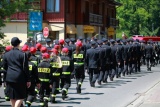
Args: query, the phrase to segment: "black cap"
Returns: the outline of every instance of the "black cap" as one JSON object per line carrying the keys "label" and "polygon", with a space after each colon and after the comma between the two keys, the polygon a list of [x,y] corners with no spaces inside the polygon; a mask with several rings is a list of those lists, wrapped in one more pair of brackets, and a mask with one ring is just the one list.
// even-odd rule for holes
{"label": "black cap", "polygon": [[75,42],[75,38],[71,38],[70,40],[71,42]]}
{"label": "black cap", "polygon": [[115,43],[115,40],[113,39],[110,40],[111,43]]}
{"label": "black cap", "polygon": [[126,40],[121,41],[124,43],[125,43],[128,41]]}
{"label": "black cap", "polygon": [[59,45],[59,40],[55,40],[55,45]]}
{"label": "black cap", "polygon": [[64,42],[69,43],[70,41],[70,39],[68,38],[64,40],[66,41]]}
{"label": "black cap", "polygon": [[120,42],[120,39],[118,38],[117,37],[116,42]]}
{"label": "black cap", "polygon": [[91,45],[95,45],[97,43],[95,41],[91,41]]}
{"label": "black cap", "polygon": [[98,40],[97,42],[99,45],[104,43],[103,42],[102,40]]}
{"label": "black cap", "polygon": [[11,40],[11,42],[12,46],[16,46],[20,44],[22,41],[18,39],[20,38],[16,37],[13,37]]}
{"label": "black cap", "polygon": [[105,38],[103,38],[102,41],[105,42],[108,40]]}
{"label": "black cap", "polygon": [[83,40],[83,37],[81,36],[80,35],[79,40]]}

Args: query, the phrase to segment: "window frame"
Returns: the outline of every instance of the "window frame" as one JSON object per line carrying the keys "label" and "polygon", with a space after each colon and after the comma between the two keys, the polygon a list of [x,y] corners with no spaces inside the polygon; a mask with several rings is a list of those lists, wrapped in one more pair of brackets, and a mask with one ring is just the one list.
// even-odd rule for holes
{"label": "window frame", "polygon": [[56,11],[56,1],[58,0],[53,0],[53,2],[54,10],[52,11],[48,11],[47,8],[47,4],[48,0],[46,0],[46,13],[60,13],[60,8],[61,10],[60,5],[61,7],[60,3],[61,5],[61,0],[59,0],[59,11]]}

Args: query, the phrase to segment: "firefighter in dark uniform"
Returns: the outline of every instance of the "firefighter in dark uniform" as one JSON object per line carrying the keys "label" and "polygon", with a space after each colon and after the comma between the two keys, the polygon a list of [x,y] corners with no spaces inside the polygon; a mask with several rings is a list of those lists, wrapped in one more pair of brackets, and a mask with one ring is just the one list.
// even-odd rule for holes
{"label": "firefighter in dark uniform", "polygon": [[105,69],[106,67],[104,75],[103,78],[104,76],[103,82],[106,83],[109,76],[111,81],[112,80],[111,77],[111,66],[110,68],[111,62],[111,48],[108,44],[108,40],[105,38],[102,39],[103,43],[102,48],[106,49],[105,50],[105,56],[106,62],[104,63]]}
{"label": "firefighter in dark uniform", "polygon": [[116,48],[117,46],[116,55],[117,67],[117,71],[116,75],[117,79],[119,77],[121,77],[121,75],[123,68],[122,70],[124,63],[123,62],[122,55],[124,50],[123,47],[120,42],[120,39],[117,39],[117,43]]}
{"label": "firefighter in dark uniform", "polygon": [[41,55],[41,50],[40,52],[42,45],[39,43],[36,44],[36,50],[37,48],[36,53],[35,55],[37,55],[35,56],[39,58]]}
{"label": "firefighter in dark uniform", "polygon": [[[98,80],[98,84],[101,85],[102,80],[103,82],[105,71],[106,71],[106,67],[105,62],[106,64],[106,58],[105,54],[106,52],[105,48],[102,48],[103,41],[102,40],[98,40],[97,43],[98,43],[98,47],[96,48],[99,52],[99,56],[100,62],[99,60],[100,64],[100,69],[101,67],[99,76]],[[106,79],[106,81],[107,81],[107,80]]]}
{"label": "firefighter in dark uniform", "polygon": [[51,65],[53,70],[52,73],[52,79],[51,77],[52,81],[52,90],[51,99],[51,103],[57,103],[55,99],[56,99],[56,94],[59,92],[60,78],[62,71],[62,64],[61,59],[58,55],[58,50],[57,50],[53,48],[51,51],[53,52],[51,54],[52,58],[50,59],[50,63]]}
{"label": "firefighter in dark uniform", "polygon": [[51,44],[51,39],[46,39],[46,46],[47,50],[51,50],[52,49]]}
{"label": "firefighter in dark uniform", "polygon": [[43,59],[42,56],[43,53],[48,53],[48,52],[47,48],[43,46],[42,48],[41,46],[40,52],[41,50],[41,54],[38,58],[41,63]]}
{"label": "firefighter in dark uniform", "polygon": [[76,38],[71,38],[70,41],[71,41],[70,46],[71,47],[73,52],[76,50],[75,39]]}
{"label": "firefighter in dark uniform", "polygon": [[111,81],[113,81],[116,71],[116,64],[117,66],[116,56],[117,46],[115,46],[115,40],[111,39],[110,41],[111,43],[111,70],[110,77]]}
{"label": "firefighter in dark uniform", "polygon": [[152,42],[150,41],[148,41],[146,46],[145,47],[145,56],[147,63],[147,70],[150,71],[151,71],[151,61],[153,53],[153,48],[150,43]]}
{"label": "firefighter in dark uniform", "polygon": [[145,51],[146,42],[143,40],[141,42],[141,47],[142,57],[142,61],[141,61],[143,65],[147,65],[146,64]]}
{"label": "firefighter in dark uniform", "polygon": [[41,85],[39,93],[40,97],[40,107],[48,107],[48,103],[50,94],[51,82],[52,84],[51,80],[51,76],[52,68],[48,60],[49,60],[50,56],[48,53],[43,53],[42,56],[43,59],[41,63],[38,64],[38,77],[40,81],[40,85]]}
{"label": "firefighter in dark uniform", "polygon": [[99,74],[100,67],[99,56],[99,51],[96,49],[95,48],[96,42],[95,41],[91,41],[91,49],[88,49],[86,53],[86,65],[89,70],[89,79],[91,87],[95,87],[95,83],[98,78]]}
{"label": "firefighter in dark uniform", "polygon": [[[6,46],[5,51],[6,52],[2,54],[0,60],[0,85],[1,87],[3,82],[4,86],[4,90],[5,98],[6,101],[10,101],[10,100],[7,94],[6,85],[5,80],[6,76],[6,72],[3,68],[3,67],[2,63],[4,54],[8,52],[12,49],[12,46]],[[3,74],[3,78],[2,76]]]}
{"label": "firefighter in dark uniform", "polygon": [[65,99],[68,92],[69,87],[71,82],[71,74],[74,68],[74,65],[72,60],[68,55],[69,51],[68,48],[63,48],[62,51],[61,62],[62,60],[62,69],[61,82],[62,96],[63,101]]}
{"label": "firefighter in dark uniform", "polygon": [[81,41],[82,45],[81,49],[86,55],[86,45],[84,44],[83,37],[81,35],[77,40],[77,41]]}
{"label": "firefighter in dark uniform", "polygon": [[128,74],[128,50],[129,48],[127,40],[123,40],[123,46],[124,50],[122,55],[124,56],[122,56],[124,63],[123,76],[125,76],[125,74]]}
{"label": "firefighter in dark uniform", "polygon": [[142,58],[141,46],[138,39],[136,41],[137,48],[136,49],[136,55],[137,55],[136,59],[137,63],[136,62],[137,66],[135,66],[136,68],[135,67],[136,71],[140,72],[142,70],[140,69],[141,63],[141,56]]}
{"label": "firefighter in dark uniform", "polygon": [[134,40],[130,39],[127,41],[129,42],[128,47],[129,45],[128,54],[128,69],[129,67],[127,75],[128,74],[134,73],[133,72],[133,67],[132,69],[133,61],[133,46],[132,41]]}
{"label": "firefighter in dark uniform", "polygon": [[28,52],[29,50],[29,46],[28,45],[24,45],[21,50],[23,51],[21,52]]}
{"label": "firefighter in dark uniform", "polygon": [[69,51],[68,55],[71,59],[72,56],[72,52],[73,52],[72,47],[70,47],[70,39],[68,37],[66,40],[65,38],[65,41],[66,45],[65,43],[64,48],[68,48]]}
{"label": "firefighter in dark uniform", "polygon": [[86,50],[90,49],[91,47],[91,43],[90,45],[91,39],[89,36],[87,39],[86,46]]}
{"label": "firefighter in dark uniform", "polygon": [[[32,59],[31,58],[31,54],[30,52],[27,52],[27,54],[29,62],[28,61],[29,69],[29,74],[31,81],[31,85],[27,90],[28,98],[27,96],[26,103],[26,107],[30,107],[33,101],[34,101],[35,95],[35,88],[36,84],[39,90],[40,86],[40,81],[38,77],[38,72],[37,65],[31,61]],[[30,50],[31,52],[33,51],[31,51],[33,47],[31,47]],[[36,48],[35,51],[36,53]]]}
{"label": "firefighter in dark uniform", "polygon": [[81,93],[81,88],[83,81],[85,77],[85,73],[84,68],[85,62],[84,64],[85,60],[85,56],[84,51],[81,50],[82,44],[82,42],[81,41],[77,41],[76,44],[76,51],[73,52],[73,56],[72,56],[74,64],[74,71],[72,73],[72,77],[75,75],[76,80],[77,84],[76,90],[77,88],[77,93]]}

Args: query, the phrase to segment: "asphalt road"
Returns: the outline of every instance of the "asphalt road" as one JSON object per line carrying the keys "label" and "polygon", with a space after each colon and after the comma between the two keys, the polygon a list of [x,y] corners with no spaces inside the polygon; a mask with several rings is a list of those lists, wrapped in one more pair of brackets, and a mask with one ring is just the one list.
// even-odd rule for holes
{"label": "asphalt road", "polygon": [[[76,94],[76,84],[75,80],[72,80],[72,85],[68,93],[68,97],[64,102],[61,98],[61,94],[59,94],[57,95],[57,99],[58,103],[56,104],[50,104],[49,102],[49,107],[126,107],[128,106],[141,95],[142,95],[150,89],[157,83],[160,81],[160,65],[156,66],[157,67],[152,68],[152,71],[146,71],[146,66],[142,66],[141,68],[141,72],[135,73],[132,74],[125,77],[123,77],[116,79],[115,78],[113,82],[108,81],[108,83],[104,84],[103,83],[100,87],[96,82],[96,87],[94,88],[90,87],[88,77],[88,75],[87,74],[84,82],[82,86],[82,93],[80,94]],[[3,88],[0,88],[0,96],[2,97],[0,100],[0,107],[10,107],[10,103],[9,102],[5,102],[3,92]],[[36,103],[34,102],[32,107],[38,107],[38,103]]]}

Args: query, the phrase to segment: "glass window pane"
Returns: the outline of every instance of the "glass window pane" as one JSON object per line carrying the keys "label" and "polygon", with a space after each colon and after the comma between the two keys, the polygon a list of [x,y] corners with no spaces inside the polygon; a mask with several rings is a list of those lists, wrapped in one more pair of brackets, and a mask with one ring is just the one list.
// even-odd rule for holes
{"label": "glass window pane", "polygon": [[56,1],[55,6],[55,12],[59,12],[60,10],[60,0],[54,0]]}
{"label": "glass window pane", "polygon": [[54,0],[47,0],[47,12],[54,12],[54,8],[53,3],[54,5]]}

